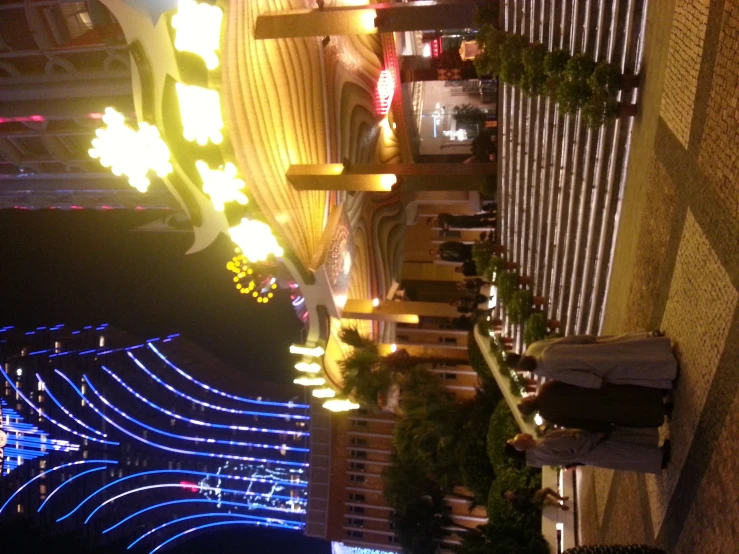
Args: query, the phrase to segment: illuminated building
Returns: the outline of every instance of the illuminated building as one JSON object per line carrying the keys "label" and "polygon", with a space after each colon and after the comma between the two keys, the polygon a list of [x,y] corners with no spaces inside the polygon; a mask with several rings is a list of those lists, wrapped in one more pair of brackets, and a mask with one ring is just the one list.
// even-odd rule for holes
{"label": "illuminated building", "polygon": [[112,106],[127,115],[134,112],[129,47],[115,18],[98,0],[72,2],[58,0],[39,2],[3,2],[0,6],[0,34],[3,44],[0,62],[0,209],[48,209],[69,210],[92,209],[180,209],[175,199],[160,183],[153,186],[146,198],[129,186],[125,178],[116,177],[87,154],[106,107]]}
{"label": "illuminated building", "polygon": [[296,393],[302,390],[248,382],[248,377],[238,374],[190,342],[176,335],[141,342],[104,324],[77,329],[59,325],[23,331],[5,327],[0,332],[0,404],[4,437],[2,477],[0,481],[0,521],[35,517],[46,533],[84,527],[94,543],[129,537],[134,551],[148,552],[171,539],[176,541],[190,529],[209,529],[228,525],[265,526],[297,531],[304,529],[308,491],[309,407]]}

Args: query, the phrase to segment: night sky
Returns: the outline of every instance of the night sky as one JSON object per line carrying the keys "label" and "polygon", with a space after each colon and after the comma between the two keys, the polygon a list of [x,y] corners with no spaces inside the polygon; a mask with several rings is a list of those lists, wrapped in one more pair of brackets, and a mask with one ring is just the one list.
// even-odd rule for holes
{"label": "night sky", "polygon": [[[158,217],[158,213],[117,211],[104,212],[84,210],[75,212],[6,210],[0,213],[0,325],[35,327],[62,323],[75,326],[108,323],[143,339],[178,331],[245,375],[278,383],[288,383],[293,379],[288,346],[300,339],[301,326],[287,297],[279,295],[268,305],[261,305],[236,293],[231,273],[224,266],[233,255],[233,244],[223,235],[205,251],[188,256],[184,254],[193,241],[189,234],[131,232],[134,228]],[[294,551],[304,553],[326,553],[329,547],[294,534],[257,531],[224,531],[195,539],[169,551],[176,553],[200,552],[217,541],[219,554],[242,552],[268,554]]]}

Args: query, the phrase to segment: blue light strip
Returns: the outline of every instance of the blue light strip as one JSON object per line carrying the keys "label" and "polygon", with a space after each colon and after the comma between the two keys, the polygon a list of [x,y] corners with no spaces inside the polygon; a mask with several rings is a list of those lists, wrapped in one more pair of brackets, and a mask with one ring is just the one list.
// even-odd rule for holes
{"label": "blue light strip", "polygon": [[104,440],[89,436],[75,431],[52,418],[46,414],[41,412],[39,408],[29,400],[11,380],[5,371],[0,366],[0,373],[23,400],[34,410],[40,415],[67,432],[95,442],[112,445],[119,445],[118,442]]}
{"label": "blue light strip", "polygon": [[242,521],[222,521],[194,527],[178,534],[165,541],[152,550],[151,550],[149,554],[153,554],[168,544],[181,537],[196,531],[223,525],[252,525],[252,522]]}
{"label": "blue light strip", "polygon": [[[225,521],[250,520],[251,516],[233,513],[211,512],[212,513],[206,513],[191,515],[166,522],[150,530],[131,543],[127,548],[129,550],[141,541],[150,535],[162,529],[180,522],[199,518],[220,517],[237,518],[222,520]],[[269,523],[268,526],[301,531],[302,527],[287,524],[277,523]],[[251,521],[253,524],[258,525],[257,521]]]}
{"label": "blue light strip", "polygon": [[175,434],[151,426],[127,414],[105,399],[90,382],[91,390],[108,406],[121,416],[135,424],[159,434],[173,438],[178,439],[210,444],[224,444],[234,446],[245,446],[275,450],[282,450],[304,452],[309,452],[309,448],[290,447],[286,445],[276,445],[237,441],[214,439]]}
{"label": "blue light strip", "polygon": [[16,496],[30,484],[48,474],[63,468],[73,466],[90,463],[118,464],[118,461],[104,460],[83,460],[60,465],[40,473],[17,489],[6,501],[0,508],[0,515],[5,508],[12,500]]}
{"label": "blue light strip", "polygon": [[[218,506],[249,507],[253,504],[238,502],[204,499],[185,499],[183,500],[174,500],[153,505],[139,510],[123,519],[114,525],[104,530],[103,534],[113,530],[139,515],[161,507],[186,503],[198,504],[202,503],[209,504],[217,504]],[[302,522],[293,522],[295,523],[302,526]],[[274,521],[285,521],[283,520],[271,520]]]}
{"label": "blue light strip", "polygon": [[299,437],[307,437],[311,434],[306,431],[297,431],[259,428],[240,425],[230,425],[204,422],[186,417],[161,407],[141,395],[130,387],[119,377],[114,372],[103,366],[103,370],[107,373],[130,393],[143,402],[153,408],[173,418],[196,425],[213,428],[277,434],[282,434]]}
{"label": "blue light strip", "polygon": [[42,503],[38,509],[37,513],[41,511],[49,500],[59,491],[64,487],[76,479],[83,476],[83,475],[98,471],[107,469],[106,465],[85,471],[71,477],[60,484],[57,488],[52,491]]}
{"label": "blue light strip", "polygon": [[103,437],[107,437],[108,435],[91,427],[79,419],[63,406],[60,401],[56,398],[46,384],[39,375],[37,372],[35,375],[39,383],[43,384],[44,391],[59,408],[68,416],[80,425],[85,428],[94,433]]}
{"label": "blue light strip", "polygon": [[[298,467],[307,467],[310,465],[306,462],[296,462],[284,460],[257,458],[224,454],[211,453],[198,451],[180,449],[171,447],[145,439],[120,426],[96,408],[80,390],[80,393],[94,411],[109,423],[124,433],[137,440],[145,444],[167,451],[203,457],[265,463]],[[109,402],[100,394],[86,375],[82,377],[103,403],[112,408]]]}
{"label": "blue light strip", "polygon": [[182,376],[192,382],[204,389],[224,397],[234,400],[247,403],[255,404],[276,406],[301,409],[308,409],[310,406],[306,404],[295,404],[291,402],[284,403],[280,402],[262,401],[238,396],[227,393],[214,388],[196,379],[174,364],[152,344],[147,342],[147,346],[161,359],[170,367]]}
{"label": "blue light strip", "polygon": [[[231,479],[240,481],[266,483],[271,484],[280,484],[288,486],[306,487],[307,483],[303,481],[292,483],[288,481],[271,479],[253,478],[231,475],[223,475],[215,473],[195,471],[193,470],[148,470],[150,471],[141,472],[122,477],[97,489],[83,500],[71,511],[56,521],[59,522],[71,516],[85,504],[89,500],[95,496],[100,492],[125,481],[138,477],[159,474],[182,474]],[[283,497],[280,499],[288,499],[291,497]]]}
{"label": "blue light strip", "polygon": [[[168,488],[189,489],[196,487],[200,490],[210,490],[236,494],[243,494],[249,496],[259,496],[259,493],[252,493],[237,489],[224,489],[220,487],[213,487],[202,485],[175,483],[158,484],[145,486],[125,491],[104,501],[93,510],[87,517],[84,523],[87,524],[92,517],[100,510],[108,504],[126,496],[147,490]],[[302,514],[306,512],[304,509],[298,509],[282,508],[269,506],[257,505],[257,509],[269,511],[275,511]],[[261,516],[252,516],[257,520]],[[266,521],[271,518],[260,518]],[[250,504],[252,508],[255,506]]]}
{"label": "blue light strip", "polygon": [[145,372],[148,376],[171,392],[190,401],[208,408],[218,411],[241,415],[251,415],[263,417],[270,417],[284,419],[309,420],[310,416],[298,415],[251,411],[228,408],[208,403],[186,394],[171,386],[166,383],[145,367],[145,365],[136,358],[131,352],[127,352],[128,356],[132,359],[137,366]]}

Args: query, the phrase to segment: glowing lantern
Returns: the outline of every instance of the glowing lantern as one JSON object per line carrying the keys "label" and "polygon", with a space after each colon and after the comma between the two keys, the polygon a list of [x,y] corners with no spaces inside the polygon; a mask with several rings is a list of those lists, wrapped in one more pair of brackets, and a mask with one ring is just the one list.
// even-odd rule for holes
{"label": "glowing lantern", "polygon": [[353,410],[358,409],[360,405],[351,401],[347,399],[336,399],[334,398],[323,403],[323,407],[333,412],[341,412]]}
{"label": "glowing lantern", "polygon": [[375,94],[375,105],[377,114],[382,115],[387,114],[390,108],[395,88],[395,84],[391,73],[387,70],[382,70],[377,83]]}
{"label": "glowing lantern", "polygon": [[244,181],[236,177],[237,170],[233,163],[227,162],[223,169],[210,169],[207,163],[200,160],[196,162],[196,166],[203,180],[203,191],[210,196],[216,210],[220,211],[224,211],[225,203],[234,201],[243,205],[247,204],[248,199],[241,191],[245,186]]}
{"label": "glowing lantern", "polygon": [[122,114],[110,107],[105,110],[102,120],[107,126],[96,130],[96,138],[92,140],[92,147],[88,152],[91,157],[98,159],[104,167],[109,167],[115,175],[126,175],[131,185],[141,192],[146,192],[151,181],[147,176],[150,170],[160,177],[165,177],[172,172],[169,149],[160,136],[157,128],[146,123],[140,123],[138,131],[126,125]]}
{"label": "glowing lantern", "polygon": [[312,390],[312,395],[317,398],[331,398],[335,397],[336,393],[333,389],[329,388],[321,388]]}
{"label": "glowing lantern", "polygon": [[177,82],[176,86],[185,139],[191,142],[195,141],[203,147],[209,140],[215,144],[220,144],[223,139],[222,131],[224,124],[221,112],[220,97],[218,91],[206,89],[202,87],[185,85]]}
{"label": "glowing lantern", "polygon": [[282,256],[284,252],[277,242],[277,241],[268,225],[258,220],[251,220],[244,218],[239,225],[229,229],[229,234],[234,243],[240,248],[242,254],[248,261],[253,262],[264,261],[271,255],[278,257]]}
{"label": "glowing lantern", "polygon": [[172,17],[172,25],[177,31],[174,45],[177,50],[191,52],[203,58],[208,69],[212,70],[218,67],[219,61],[216,51],[220,49],[220,37],[223,12],[220,8],[209,4],[198,3],[193,0],[180,0],[177,14]]}
{"label": "glowing lantern", "polygon": [[316,357],[322,356],[325,352],[323,348],[319,346],[313,347],[313,348],[300,345],[291,345],[289,350],[291,354],[297,354]]}
{"label": "glowing lantern", "polygon": [[320,364],[314,362],[314,363],[299,362],[294,366],[298,371],[310,373],[314,373],[314,374],[319,372],[321,368]]}
{"label": "glowing lantern", "polygon": [[321,378],[312,378],[302,377],[294,380],[293,382],[296,384],[306,386],[321,386],[325,384],[325,379]]}

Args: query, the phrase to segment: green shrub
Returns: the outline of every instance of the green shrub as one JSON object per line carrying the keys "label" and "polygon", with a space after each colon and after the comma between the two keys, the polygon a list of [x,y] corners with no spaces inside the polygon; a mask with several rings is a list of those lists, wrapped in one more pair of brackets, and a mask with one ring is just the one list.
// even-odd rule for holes
{"label": "green shrub", "polygon": [[616,66],[607,62],[599,62],[588,79],[588,83],[593,90],[604,90],[609,91],[618,87],[621,80],[621,70]]}
{"label": "green shrub", "polygon": [[494,246],[490,241],[477,241],[472,248],[472,258],[475,263],[478,275],[482,275],[485,271],[493,254]]}
{"label": "green shrub", "polygon": [[590,55],[583,54],[578,54],[571,57],[568,61],[565,69],[565,73],[568,79],[574,81],[587,81],[594,72],[596,64]]}
{"label": "green shrub", "polygon": [[460,440],[456,449],[458,457],[463,484],[474,493],[476,504],[486,505],[490,487],[495,477],[494,469],[488,458],[486,437],[490,419],[497,405],[502,399],[502,395],[496,384],[492,383],[479,389],[473,400],[467,403],[464,409],[464,425],[459,434]]}
{"label": "green shrub", "polygon": [[491,256],[487,268],[483,274],[483,279],[484,279],[495,284],[498,278],[504,270],[505,266],[505,262],[501,257],[497,256]]}
{"label": "green shrub", "polygon": [[523,50],[522,59],[524,71],[521,81],[521,87],[528,95],[533,96],[539,95],[543,91],[547,76],[544,67],[544,61],[547,51],[545,47],[540,43],[535,43],[530,45]]}
{"label": "green shrub", "polygon": [[516,523],[496,523],[492,522],[465,533],[462,537],[462,544],[453,549],[457,554],[548,554],[549,546],[543,537],[540,530],[534,526],[526,526]]}
{"label": "green shrub", "polygon": [[483,179],[480,188],[480,192],[485,196],[491,199],[495,199],[497,196],[497,179],[496,175],[486,175]]}
{"label": "green shrub", "polygon": [[508,316],[515,324],[522,324],[530,315],[533,309],[533,294],[527,290],[517,290],[512,296],[511,300],[508,304]]}
{"label": "green shrub", "polygon": [[544,71],[549,75],[556,75],[562,73],[565,69],[570,58],[570,54],[567,50],[557,49],[546,54],[544,58]]}
{"label": "green shrub", "polygon": [[507,34],[505,39],[500,48],[501,61],[499,77],[505,82],[512,85],[518,85],[524,73],[523,52],[528,45],[528,41],[524,36],[512,34]]}
{"label": "green shrub", "polygon": [[617,115],[617,108],[615,104],[608,101],[606,94],[603,91],[592,96],[584,105],[582,109],[582,114],[583,122],[590,128],[596,130]]}
{"label": "green shrub", "polygon": [[517,272],[513,271],[504,271],[499,276],[497,285],[498,289],[498,297],[506,306],[510,301],[514,292],[519,288],[519,278]]}
{"label": "green shrub", "polygon": [[546,314],[538,311],[530,315],[527,321],[524,333],[524,341],[528,346],[534,342],[545,339],[548,333],[548,324]]}
{"label": "green shrub", "polygon": [[560,112],[564,114],[574,114],[591,98],[592,92],[587,83],[583,80],[562,80],[556,89],[555,98],[560,107]]}
{"label": "green shrub", "polygon": [[469,363],[477,374],[483,386],[487,386],[487,384],[492,384],[494,387],[494,379],[491,373],[491,371],[474,337],[474,333],[470,332],[468,339],[468,349]]}

